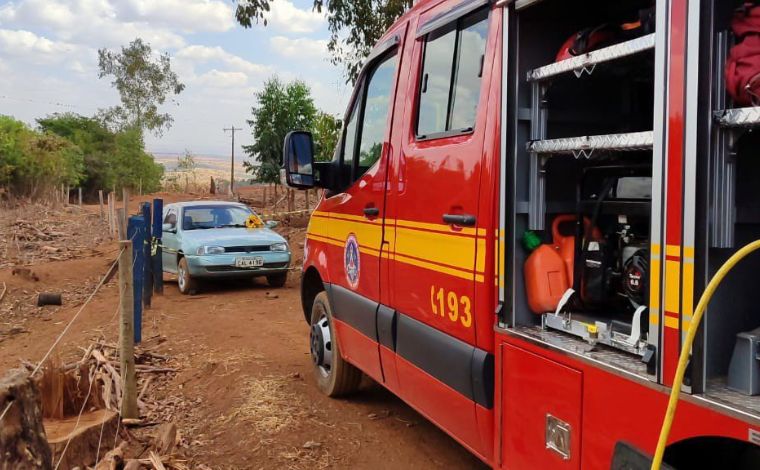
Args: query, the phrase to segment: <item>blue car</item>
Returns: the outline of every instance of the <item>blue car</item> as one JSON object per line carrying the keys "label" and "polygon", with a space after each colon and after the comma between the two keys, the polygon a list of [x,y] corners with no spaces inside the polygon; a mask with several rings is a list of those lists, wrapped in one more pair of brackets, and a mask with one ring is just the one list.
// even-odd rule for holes
{"label": "blue car", "polygon": [[187,295],[195,294],[198,289],[198,282],[204,279],[221,279],[266,277],[271,287],[281,287],[285,285],[291,261],[290,247],[284,238],[272,230],[276,222],[265,223],[249,208],[242,204],[227,202],[198,201],[165,205],[163,217],[163,271],[177,275],[180,293]]}

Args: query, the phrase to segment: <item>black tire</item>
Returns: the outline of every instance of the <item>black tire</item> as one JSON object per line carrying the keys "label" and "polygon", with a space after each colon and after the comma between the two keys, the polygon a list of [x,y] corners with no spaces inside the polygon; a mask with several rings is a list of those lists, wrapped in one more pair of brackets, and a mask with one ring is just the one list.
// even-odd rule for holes
{"label": "black tire", "polygon": [[[334,328],[333,317],[327,294],[324,290],[316,296],[313,304],[311,318],[312,331],[311,335],[312,343],[312,356],[313,372],[319,388],[325,395],[335,398],[349,395],[356,392],[359,388],[363,375],[361,371],[343,359],[341,355],[340,348]],[[324,348],[331,353],[331,363],[328,371],[324,366],[319,364],[318,354],[315,354],[314,337],[322,327],[329,329],[330,341],[325,344]],[[324,325],[325,320],[328,324]]]}
{"label": "black tire", "polygon": [[282,273],[274,274],[266,276],[269,285],[274,288],[281,288],[285,286],[287,280],[288,272],[284,272]]}
{"label": "black tire", "polygon": [[198,282],[191,276],[188,268],[186,259],[182,257],[178,263],[178,285],[180,293],[184,295],[196,295],[198,290]]}

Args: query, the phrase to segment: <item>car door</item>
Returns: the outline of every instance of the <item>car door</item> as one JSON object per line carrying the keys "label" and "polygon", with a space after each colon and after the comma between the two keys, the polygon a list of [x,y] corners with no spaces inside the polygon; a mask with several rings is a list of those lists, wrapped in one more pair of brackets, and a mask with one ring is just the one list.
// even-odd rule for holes
{"label": "car door", "polygon": [[487,390],[478,374],[487,367],[488,353],[475,348],[475,283],[485,283],[485,234],[479,218],[481,173],[483,167],[488,81],[484,79],[490,18],[488,2],[452,0],[440,3],[422,14],[417,29],[409,83],[399,159],[390,178],[389,217],[396,222],[387,229],[393,248],[390,278],[391,285],[390,302],[396,313],[396,358],[401,397],[475,450],[486,452],[487,447],[480,438],[475,405],[492,406],[484,395]]}
{"label": "car door", "polygon": [[174,229],[170,231],[163,231],[162,236],[162,256],[163,268],[165,272],[176,273],[178,268],[177,263],[177,255],[180,247],[179,240],[179,214],[178,208],[171,206],[167,206],[164,211],[163,225],[173,225]]}
{"label": "car door", "polygon": [[339,168],[340,190],[326,198],[311,225],[325,225],[330,242],[330,258],[337,262],[330,263],[331,301],[336,321],[335,326],[343,356],[377,381],[383,382],[377,339],[376,317],[380,296],[380,260],[383,243],[383,228],[391,122],[398,75],[398,62],[406,26],[405,22],[391,32],[374,50],[360,76],[349,107],[335,163]]}

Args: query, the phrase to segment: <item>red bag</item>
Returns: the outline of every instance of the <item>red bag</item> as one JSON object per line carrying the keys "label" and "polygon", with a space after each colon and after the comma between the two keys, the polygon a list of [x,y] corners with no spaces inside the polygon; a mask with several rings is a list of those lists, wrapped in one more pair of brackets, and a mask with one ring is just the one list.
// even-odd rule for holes
{"label": "red bag", "polygon": [[730,51],[725,70],[727,91],[737,106],[755,106],[760,105],[760,6],[753,6],[753,4],[746,4],[744,8],[737,11],[732,22],[732,29],[737,39],[737,44]]}

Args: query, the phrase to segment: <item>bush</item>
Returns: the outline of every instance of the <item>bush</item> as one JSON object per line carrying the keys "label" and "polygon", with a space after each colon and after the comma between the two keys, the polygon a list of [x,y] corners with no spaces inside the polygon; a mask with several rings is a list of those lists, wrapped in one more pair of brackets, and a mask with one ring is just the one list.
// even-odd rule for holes
{"label": "bush", "polygon": [[85,157],[85,173],[82,185],[86,192],[93,193],[100,189],[142,188],[145,193],[160,190],[160,182],[164,171],[163,167],[155,162],[152,156],[145,152],[141,132],[137,129],[130,129],[118,132],[112,132],[96,119],[69,113],[65,114],[56,114],[37,121],[43,130],[54,133],[70,141],[83,150]]}
{"label": "bush", "polygon": [[7,116],[0,116],[0,185],[18,196],[40,197],[63,184],[76,185],[81,181],[84,175],[84,158],[82,150],[70,141],[50,133],[36,132],[21,122]]}

